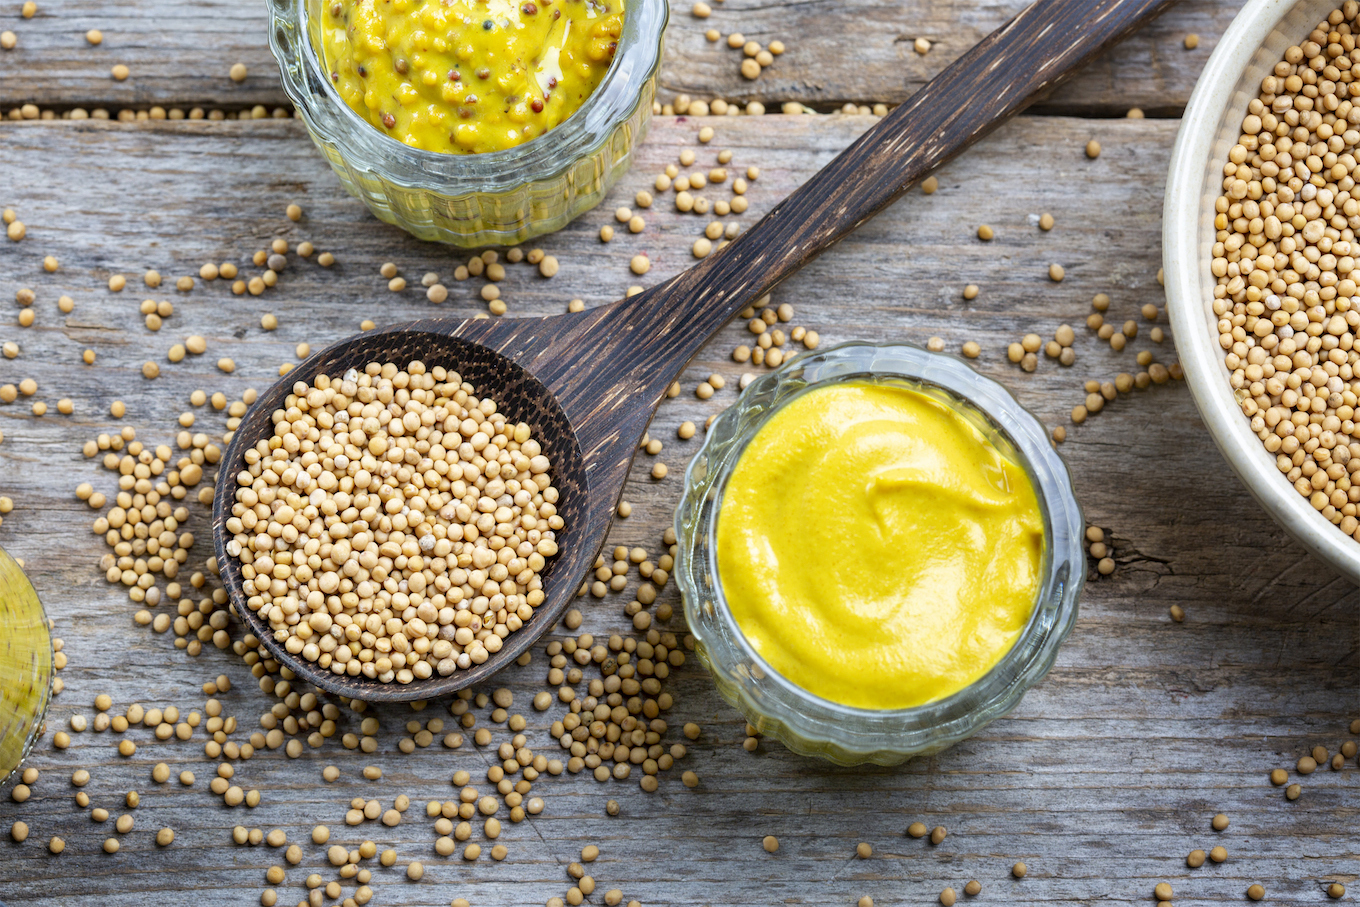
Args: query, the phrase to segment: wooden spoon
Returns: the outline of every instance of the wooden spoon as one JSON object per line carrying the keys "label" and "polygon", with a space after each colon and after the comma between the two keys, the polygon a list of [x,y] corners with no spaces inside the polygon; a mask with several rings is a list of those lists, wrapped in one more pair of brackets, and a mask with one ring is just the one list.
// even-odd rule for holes
{"label": "wooden spoon", "polygon": [[[369,701],[408,701],[430,698],[475,684],[514,661],[555,624],[573,598],[602,546],[638,444],[665,392],[699,348],[738,311],[763,295],[908,190],[911,186],[1068,77],[1081,64],[1172,4],[1173,0],[1039,0],[970,50],[860,138],[732,244],[683,273],[634,297],[588,311],[542,318],[417,321],[359,335],[313,355],[264,393],[242,421],[224,457],[215,496],[213,520],[216,558],[233,605],[268,651],[301,678],[327,691]],[[339,675],[286,652],[263,621],[245,605],[239,561],[226,553],[228,519],[245,450],[273,433],[272,416],[297,381],[340,374],[374,361],[405,364],[413,359],[454,369],[484,394],[493,397],[510,420],[528,422],[552,462],[565,528],[558,536],[559,551],[542,574],[547,595],[530,620],[481,666],[403,685]]]}

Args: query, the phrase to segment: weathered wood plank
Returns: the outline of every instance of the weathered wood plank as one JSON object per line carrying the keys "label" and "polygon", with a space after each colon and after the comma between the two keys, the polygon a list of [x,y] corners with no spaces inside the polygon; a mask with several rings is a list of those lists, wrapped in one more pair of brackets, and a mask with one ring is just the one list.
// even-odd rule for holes
{"label": "weathered wood plank", "polygon": [[[865,0],[767,3],[756,0],[715,1],[710,19],[694,18],[689,0],[674,0],[661,81],[664,96],[685,92],[704,99],[757,100],[772,106],[793,99],[825,110],[846,103],[901,102],[942,68],[1025,6],[1025,0],[952,0],[948,2]],[[286,103],[266,41],[266,5],[213,0],[197,3],[162,0],[152,3],[51,0],[30,21],[15,17],[0,24],[18,35],[18,47],[0,54],[0,109],[28,103],[60,107],[240,107]],[[1156,114],[1175,114],[1183,107],[1208,54],[1242,3],[1238,0],[1187,0],[1096,63],[1044,105],[1051,110],[1119,115],[1134,105]],[[764,43],[782,39],[789,51],[753,83],[739,75],[740,51],[705,40],[709,27]],[[237,62],[246,64],[249,75],[243,83],[232,83],[227,72]],[[133,70],[127,82],[112,81],[109,69],[120,62]],[[103,30],[104,44],[91,48],[83,37],[91,27]],[[921,56],[912,47],[918,36],[933,42],[931,53]],[[1186,50],[1181,43],[1188,32],[1202,37],[1197,50]]]}
{"label": "weathered wood plank", "polygon": [[[43,772],[28,804],[0,801],[0,891],[6,904],[145,906],[188,897],[207,906],[255,903],[279,851],[231,845],[230,827],[284,828],[305,853],[279,890],[279,903],[298,903],[308,872],[335,878],[308,832],[319,821],[349,847],[368,837],[400,854],[396,869],[374,868],[375,904],[541,904],[570,886],[564,868],[587,842],[601,846],[594,903],[615,886],[646,905],[789,904],[933,904],[941,888],[978,878],[990,903],[1143,903],[1162,879],[1189,905],[1239,901],[1248,883],[1262,881],[1273,904],[1318,904],[1327,880],[1356,881],[1357,768],[1312,774],[1292,804],[1265,777],[1320,743],[1335,751],[1356,711],[1360,595],[1286,538],[1250,499],[1207,440],[1183,385],[1166,385],[1122,399],[1078,429],[1063,448],[1089,520],[1112,531],[1120,569],[1088,585],[1081,618],[1052,675],[1009,717],[951,751],[895,769],[840,769],[791,756],[772,742],[746,754],[740,717],[721,702],[693,658],[671,675],[671,726],[698,720],[705,732],[652,796],[627,783],[564,775],[534,783],[548,809],[501,835],[511,852],[505,863],[438,858],[423,802],[455,797],[450,774],[465,767],[480,786],[490,754],[473,747],[396,752],[409,708],[382,708],[378,752],[369,756],[329,744],[294,761],[270,751],[238,765],[237,782],[263,791],[260,808],[229,810],[205,789],[216,763],[203,755],[203,740],[158,744],[136,729],[137,755],[118,758],[112,734],[79,733],[65,752],[44,741],[30,762]],[[78,450],[85,439],[128,423],[147,441],[168,442],[193,388],[236,394],[271,380],[298,342],[331,343],[365,319],[400,320],[438,312],[417,290],[389,293],[377,267],[390,259],[414,285],[427,269],[448,275],[461,257],[379,224],[342,192],[295,122],[141,125],[34,123],[9,128],[0,196],[29,226],[23,243],[0,242],[0,290],[36,289],[37,324],[0,330],[23,353],[0,363],[0,384],[35,377],[41,400],[73,399],[76,415],[33,418],[22,404],[0,406],[0,491],[17,503],[0,528],[0,544],[25,560],[71,657],[49,730],[107,690],[118,703],[203,708],[202,682],[226,672],[236,687],[220,698],[247,734],[270,703],[237,659],[213,649],[194,659],[130,620],[133,607],[97,570],[104,543],[85,531],[93,514],[70,494],[76,482],[114,483]],[[857,338],[977,340],[985,347],[977,368],[1003,382],[1050,425],[1061,424],[1086,380],[1129,368],[1146,335],[1117,355],[1079,326],[1094,292],[1110,292],[1121,321],[1161,295],[1155,281],[1162,179],[1175,122],[1027,119],[1009,125],[945,171],[934,197],[913,193],[777,292],[826,343]],[[659,119],[631,174],[602,208],[539,244],[562,263],[551,281],[513,264],[501,286],[512,315],[558,312],[573,295],[595,304],[684,268],[706,219],[676,213],[665,197],[646,213],[646,231],[601,245],[596,232],[686,146],[707,166],[720,146],[734,150],[732,168],[762,167],[739,223],[750,223],[868,125],[861,117],[778,118],[723,123],[712,146],[696,145],[694,123]],[[611,542],[658,549],[693,442],[674,437],[681,420],[701,421],[733,400],[741,371],[728,352],[749,336],[738,323],[706,347],[654,424],[671,477],[655,483],[643,454],[626,493],[634,516],[615,525]],[[278,235],[337,254],[330,271],[295,257],[266,296],[233,296],[221,281],[178,294],[170,281],[209,260],[240,264]],[[1078,325],[1078,365],[1024,374],[1004,360],[1004,346],[1030,329],[1048,335],[1061,321]],[[114,857],[98,851],[109,831],[71,804],[70,771],[89,767],[91,799],[118,816],[124,791],[140,790],[137,826]],[[505,674],[535,751],[558,755],[546,729],[561,707],[539,714],[526,705],[548,670],[543,653]],[[343,826],[350,798],[413,799],[400,826]],[[581,604],[590,633],[624,632],[627,593]],[[173,299],[177,311],[157,334],[146,330],[136,309],[142,298]],[[481,309],[477,281],[455,284],[442,312],[465,316]],[[163,352],[191,332],[209,338],[208,355],[171,365]],[[194,788],[153,785],[149,768],[159,761],[197,773]],[[1183,855],[1222,842],[1230,861],[1188,871]],[[902,835],[916,819],[951,830],[939,848]],[[729,386],[707,402],[693,397],[694,384],[716,370]],[[194,512],[195,556],[208,555],[206,513]],[[627,259],[644,250],[654,264],[644,279],[628,272]],[[22,847],[2,838],[17,817],[33,830]],[[410,884],[400,870],[412,858],[426,863],[425,881]],[[176,828],[176,844],[162,851],[151,840],[162,824]],[[152,292],[139,279],[154,266],[168,282]],[[1058,220],[1049,234],[1027,221],[1045,210]],[[218,416],[199,410],[196,429],[220,431]],[[69,842],[61,858],[42,849],[53,833]],[[129,404],[123,423],[105,415],[113,398]],[[121,295],[104,288],[111,272],[130,277]],[[1106,147],[1096,162],[1081,153],[1092,135]],[[851,859],[859,840],[875,845],[872,861]],[[1207,823],[1220,810],[1234,823],[1219,835]],[[298,225],[281,213],[294,200],[306,210]],[[1052,261],[1068,268],[1061,285],[1045,277]],[[161,362],[160,379],[140,377],[146,359]],[[385,768],[381,783],[359,777],[369,763]],[[777,855],[760,850],[763,834],[780,836]],[[319,779],[327,763],[343,770],[334,786]],[[702,776],[695,790],[678,783],[686,767]],[[55,309],[61,292],[77,302],[69,317]],[[259,330],[263,312],[278,314],[277,332]],[[1008,876],[1016,859],[1031,867],[1024,882]],[[236,360],[231,377],[213,368],[217,356]],[[991,244],[974,238],[981,222],[996,228]],[[1183,625],[1165,616],[1172,603],[1187,609]],[[46,254],[61,259],[56,275],[40,270]],[[971,281],[983,291],[967,304],[959,293]],[[93,367],[77,361],[86,346],[99,352]],[[440,702],[418,717],[449,717]],[[680,605],[672,583],[660,600]]]}
{"label": "weathered wood plank", "polygon": [[[692,17],[688,1],[676,0],[668,40],[668,59],[661,84],[674,92],[774,103],[792,99],[822,109],[846,103],[901,102],[955,58],[1026,6],[1024,0],[888,3],[866,0],[766,4],[755,0],[733,0],[712,4],[714,14],[704,21]],[[1055,111],[1121,115],[1134,105],[1154,114],[1179,114],[1215,41],[1242,5],[1234,0],[1191,0],[1180,4],[1092,64],[1040,107]],[[739,75],[740,52],[729,48],[725,40],[711,45],[703,35],[708,28],[717,28],[724,36],[735,31],[764,45],[778,38],[790,49],[752,83]],[[1197,50],[1186,50],[1182,43],[1187,32],[1202,36]],[[926,56],[916,53],[913,42],[922,36],[933,44]]]}

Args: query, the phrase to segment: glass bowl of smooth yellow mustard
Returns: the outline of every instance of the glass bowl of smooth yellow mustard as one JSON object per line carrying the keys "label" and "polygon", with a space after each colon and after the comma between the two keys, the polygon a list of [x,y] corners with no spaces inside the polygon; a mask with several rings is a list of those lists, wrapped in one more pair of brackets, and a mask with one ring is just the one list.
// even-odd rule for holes
{"label": "glass bowl of smooth yellow mustard", "polygon": [[[362,18],[373,13],[358,0],[270,0],[270,46],[280,66],[283,85],[313,140],[349,193],[363,201],[376,217],[423,239],[465,247],[514,245],[561,228],[598,203],[627,168],[649,125],[668,12],[668,0],[460,0],[452,5],[485,11],[486,34],[452,18],[450,5],[427,0],[392,0],[408,18],[386,23]],[[550,59],[518,60],[518,32],[547,26],[556,14]],[[357,65],[336,65],[334,53],[346,30],[373,71],[356,80]],[[583,19],[579,9],[619,11],[613,20],[616,36],[604,32],[594,11]],[[571,72],[573,41],[581,71],[591,73],[572,84],[551,76]],[[602,76],[598,70],[602,45],[609,53]]]}
{"label": "glass bowl of smooth yellow mustard", "polygon": [[[724,698],[739,709],[758,733],[778,739],[791,750],[843,764],[891,764],[946,749],[1008,713],[1049,670],[1075,621],[1085,576],[1084,523],[1067,467],[1051,445],[1044,427],[1001,386],[954,357],[903,344],[850,343],[803,355],[751,383],[736,402],[716,419],[686,472],[684,493],[675,518],[678,551],[675,573],[698,654]],[[933,435],[921,456],[888,463],[870,476],[853,457],[877,447],[892,461],[904,439],[839,433],[824,417],[873,426],[883,421],[874,404],[915,406],[906,425]],[[901,540],[886,530],[904,515],[919,537],[909,582],[972,583],[959,591],[926,585],[913,602],[890,587],[909,580],[883,566]],[[982,544],[970,516],[962,530],[912,512],[940,502],[974,513],[1007,513],[991,549],[948,551],[943,546]],[[883,590],[845,607],[827,593],[847,577],[867,576]],[[842,564],[821,558],[823,548],[867,546],[868,573],[841,575]],[[821,521],[773,528],[768,539],[723,525],[749,516]],[[973,622],[931,629],[933,599],[964,603]],[[797,449],[818,450],[846,459],[843,471],[831,460],[802,478],[795,477]],[[967,476],[949,472],[969,450],[941,443],[952,435],[982,458]],[[816,482],[842,482],[830,512],[818,512]],[[752,611],[750,595],[788,605],[773,622]],[[750,485],[752,460],[771,478],[769,486]],[[812,427],[787,422],[791,412],[812,412]],[[749,493],[752,487],[785,499],[764,505]],[[827,622],[806,621],[809,609],[830,608]],[[939,643],[937,637],[958,640],[959,658]],[[811,590],[812,607],[797,597],[800,585]],[[1016,589],[1029,589],[1018,611]],[[1027,537],[1033,544],[1014,544],[1012,537]]]}

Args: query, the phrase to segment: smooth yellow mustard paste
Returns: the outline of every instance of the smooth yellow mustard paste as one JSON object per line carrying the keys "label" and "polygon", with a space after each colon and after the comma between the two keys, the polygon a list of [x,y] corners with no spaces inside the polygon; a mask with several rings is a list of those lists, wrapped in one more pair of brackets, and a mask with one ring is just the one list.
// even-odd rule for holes
{"label": "smooth yellow mustard paste", "polygon": [[570,117],[597,87],[612,62],[622,29],[625,0],[321,0],[320,55],[343,100],[369,122],[406,145],[436,152],[477,153],[510,148],[540,136]]}
{"label": "smooth yellow mustard paste", "polygon": [[721,503],[717,531],[718,570],[725,598],[741,631],[771,668],[818,697],[853,707],[883,710],[913,707],[947,697],[985,675],[1013,646],[1034,610],[1044,542],[1042,513],[1026,472],[944,403],[907,388],[848,382],[810,390],[780,408],[748,443],[731,475]]}

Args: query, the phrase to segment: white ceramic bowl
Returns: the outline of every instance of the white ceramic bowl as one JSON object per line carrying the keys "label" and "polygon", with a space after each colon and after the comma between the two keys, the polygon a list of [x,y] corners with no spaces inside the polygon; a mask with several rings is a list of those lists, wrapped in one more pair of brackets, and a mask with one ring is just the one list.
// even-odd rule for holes
{"label": "white ceramic bowl", "polygon": [[1216,47],[1191,96],[1171,159],[1164,204],[1163,251],[1168,310],[1186,380],[1205,423],[1223,455],[1261,505],[1301,544],[1360,585],[1360,543],[1343,534],[1290,485],[1251,428],[1234,396],[1218,339],[1217,319],[1212,310],[1214,281],[1209,270],[1214,235],[1213,202],[1221,192],[1221,178],[1228,151],[1236,143],[1249,101],[1258,95],[1261,82],[1289,46],[1302,42],[1315,26],[1340,5],[1340,0],[1248,0]]}

